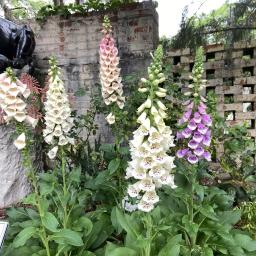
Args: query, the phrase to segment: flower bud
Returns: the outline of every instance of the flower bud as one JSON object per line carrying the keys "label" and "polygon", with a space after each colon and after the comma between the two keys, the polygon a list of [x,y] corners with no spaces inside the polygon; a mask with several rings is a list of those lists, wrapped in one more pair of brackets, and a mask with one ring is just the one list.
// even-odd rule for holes
{"label": "flower bud", "polygon": [[150,98],[148,98],[144,103],[145,108],[150,108],[152,104],[152,102]]}
{"label": "flower bud", "polygon": [[157,79],[153,81],[153,85],[156,86],[159,84],[159,80]]}
{"label": "flower bud", "polygon": [[159,88],[159,91],[162,92],[166,93],[167,91],[167,90],[163,88]]}
{"label": "flower bud", "polygon": [[148,88],[139,88],[138,91],[142,93],[144,93],[148,91]]}
{"label": "flower bud", "polygon": [[142,112],[143,110],[144,112],[145,106],[143,103],[137,110],[137,112],[138,114]]}
{"label": "flower bud", "polygon": [[159,100],[157,100],[157,104],[159,108],[163,110],[167,110],[166,106]]}
{"label": "flower bud", "polygon": [[166,93],[165,92],[157,91],[156,94],[158,97],[165,97],[166,95]]}
{"label": "flower bud", "polygon": [[156,108],[154,107],[156,106],[152,106],[151,109],[151,113],[152,115],[156,115],[159,114]]}
{"label": "flower bud", "polygon": [[141,82],[146,83],[147,83],[148,80],[144,78],[141,78]]}
{"label": "flower bud", "polygon": [[154,75],[153,74],[149,74],[149,79],[152,80],[154,79]]}

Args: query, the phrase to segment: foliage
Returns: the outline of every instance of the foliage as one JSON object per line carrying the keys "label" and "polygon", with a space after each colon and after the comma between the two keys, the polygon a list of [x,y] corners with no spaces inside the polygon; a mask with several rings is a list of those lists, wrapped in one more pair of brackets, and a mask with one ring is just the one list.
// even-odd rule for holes
{"label": "foliage", "polygon": [[[240,220],[240,214],[239,210],[232,211],[233,196],[228,194],[222,190],[215,187],[208,187],[200,185],[194,178],[196,168],[192,169],[186,164],[182,162],[177,162],[177,168],[176,183],[179,187],[174,192],[168,189],[161,195],[161,204],[150,213],[145,214],[138,212],[127,214],[115,207],[112,211],[112,223],[115,228],[116,236],[125,231],[124,243],[119,245],[118,249],[142,256],[147,255],[203,255],[231,255],[254,255],[256,247],[256,243],[246,234],[232,227]],[[106,248],[106,252],[111,251],[118,248],[112,244],[108,244]],[[186,174],[183,170],[187,170]]]}
{"label": "foliage", "polygon": [[241,219],[240,223],[239,223],[242,228],[250,233],[255,240],[256,238],[256,228],[255,224],[256,218],[256,206],[255,202],[243,202],[239,207],[239,208],[241,211]]}
{"label": "foliage", "polygon": [[230,4],[226,3],[219,8],[207,15],[203,14],[199,15],[195,14],[190,17],[187,17],[188,10],[188,6],[184,9],[180,26],[180,29],[176,36],[171,41],[171,46],[175,48],[185,48],[187,47],[195,49],[201,45],[206,45],[210,43],[220,43],[229,44],[241,40],[248,40],[255,37],[255,29],[256,5],[255,1],[247,0],[240,0],[235,3]]}
{"label": "foliage", "polygon": [[[39,174],[35,179],[34,183],[35,185],[34,192],[24,199],[24,207],[16,208],[11,209],[7,212],[11,226],[8,239],[11,243],[6,249],[4,255],[32,255],[69,255],[95,255],[89,254],[88,250],[99,247],[104,241],[104,237],[99,235],[103,227],[109,225],[108,219],[104,218],[104,213],[95,211],[92,217],[88,211],[88,205],[92,192],[81,187],[81,170],[77,168],[64,173],[65,177],[61,175],[61,170],[57,169]],[[67,189],[63,191],[65,180]],[[111,234],[111,227],[106,231]]]}
{"label": "foliage", "polygon": [[10,13],[9,16],[12,16],[6,18],[19,19],[23,19],[30,18],[34,17],[39,10],[48,3],[50,2],[46,0],[9,0],[6,6],[2,0],[3,3],[0,4],[3,9],[5,10],[6,8],[7,7]]}
{"label": "foliage", "polygon": [[83,15],[93,11],[99,11],[114,10],[121,7],[122,6],[136,2],[135,0],[109,0],[105,2],[104,2],[100,0],[88,0],[83,4],[79,5],[75,4],[61,5],[53,6],[55,5],[47,5],[42,7],[38,12],[36,18],[39,20],[45,20],[48,16],[58,15],[66,17],[74,13]]}

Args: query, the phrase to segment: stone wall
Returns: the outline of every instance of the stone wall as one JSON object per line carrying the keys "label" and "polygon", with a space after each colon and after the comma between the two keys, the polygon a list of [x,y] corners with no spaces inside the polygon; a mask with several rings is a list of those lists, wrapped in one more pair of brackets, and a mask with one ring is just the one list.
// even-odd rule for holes
{"label": "stone wall", "polygon": [[[227,49],[222,45],[209,45],[205,47],[204,66],[205,70],[204,75],[208,82],[204,95],[211,91],[215,91],[218,98],[217,108],[221,116],[225,118],[228,125],[242,124],[246,121],[249,134],[255,141],[256,133],[255,125],[256,111],[256,41],[249,42],[243,42],[235,43],[231,49]],[[185,87],[189,82],[189,76],[191,73],[194,61],[194,53],[189,49],[185,49],[181,50],[169,50],[168,55],[173,64],[173,76],[182,80]],[[219,144],[218,149],[217,156],[220,156],[223,152],[223,146]]]}
{"label": "stone wall", "polygon": [[[131,4],[118,10],[106,13],[93,13],[86,16],[81,16],[73,15],[67,19],[57,16],[49,18],[44,24],[32,23],[31,25],[36,35],[36,47],[35,52],[36,64],[41,74],[46,74],[48,67],[48,60],[50,56],[56,56],[59,64],[63,71],[63,78],[65,82],[67,90],[72,93],[80,92],[75,102],[75,107],[81,113],[85,112],[89,105],[91,91],[99,81],[99,56],[98,51],[99,47],[99,43],[102,37],[101,28],[104,14],[109,15],[113,28],[113,32],[119,51],[121,68],[123,77],[127,74],[144,72],[150,61],[151,61],[150,52],[156,48],[159,39],[158,34],[158,15],[152,1],[146,1],[141,3]],[[109,140],[109,134],[105,121],[102,116],[98,116],[96,121],[100,123],[100,132],[104,141]]]}

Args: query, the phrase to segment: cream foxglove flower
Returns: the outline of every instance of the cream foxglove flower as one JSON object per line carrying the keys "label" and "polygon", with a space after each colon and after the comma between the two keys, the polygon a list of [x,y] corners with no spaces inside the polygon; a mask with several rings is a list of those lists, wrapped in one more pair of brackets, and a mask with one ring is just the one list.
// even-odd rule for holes
{"label": "cream foxglove flower", "polygon": [[23,149],[26,145],[26,140],[25,133],[22,133],[22,134],[18,136],[18,137],[14,142],[15,147],[19,150]]}
{"label": "cream foxglove flower", "polygon": [[[112,27],[109,19],[106,15],[104,18],[102,32],[105,34],[100,43],[99,51],[100,59],[100,79],[102,87],[102,96],[106,105],[114,105],[123,110],[125,99],[122,95],[123,95],[123,88],[122,79],[120,73],[120,68],[118,67],[119,63],[118,50],[115,45],[115,41],[112,35]],[[112,111],[111,119],[107,116],[107,121],[111,120],[109,124],[114,124],[114,114]]]}
{"label": "cream foxglove flower", "polygon": [[55,147],[51,149],[48,153],[48,157],[51,159],[54,159],[56,156],[58,150],[58,146],[55,146]]}
{"label": "cream foxglove flower", "polygon": [[71,109],[69,105],[69,101],[64,86],[64,84],[60,77],[61,73],[60,68],[57,67],[57,63],[55,59],[51,58],[49,62],[50,64],[50,68],[48,73],[50,77],[49,82],[49,88],[46,95],[45,110],[45,128],[43,131],[44,140],[49,144],[55,146],[49,151],[48,155],[50,159],[55,158],[58,150],[58,146],[56,145],[62,146],[67,145],[70,141],[70,132],[73,126],[73,119],[71,116]]}
{"label": "cream foxglove flower", "polygon": [[137,130],[133,132],[133,138],[130,142],[131,161],[128,164],[126,171],[126,179],[130,179],[132,178],[138,181],[134,184],[129,184],[127,192],[129,196],[138,200],[137,209],[146,212],[151,211],[159,200],[156,189],[164,185],[170,186],[171,188],[175,188],[174,177],[171,171],[175,166],[173,162],[175,159],[167,154],[167,150],[169,150],[170,146],[174,146],[174,138],[171,129],[165,125],[164,119],[166,118],[166,106],[159,100],[166,95],[166,90],[160,87],[162,81],[164,81],[164,76],[161,72],[162,66],[162,58],[163,54],[161,46],[156,51],[153,57],[153,62],[148,69],[149,76],[149,80],[143,80],[148,86],[147,91],[151,92],[147,100],[139,107],[137,112],[139,115],[137,121],[140,125]]}
{"label": "cream foxglove flower", "polygon": [[[0,74],[0,107],[3,111],[4,115],[4,119],[7,123],[13,120],[17,121],[17,122],[21,123],[28,120],[32,120],[30,116],[27,115],[26,104],[24,100],[26,98],[30,95],[30,91],[27,87],[27,85],[22,83],[19,79],[16,78],[12,70],[13,69],[8,68],[4,73]],[[19,149],[23,149],[26,145],[25,138],[25,134],[22,134],[15,140],[14,145]],[[38,122],[34,118],[33,123],[28,123],[33,126]]]}
{"label": "cream foxglove flower", "polygon": [[115,123],[115,117],[112,113],[112,111],[106,118],[107,121],[110,125]]}

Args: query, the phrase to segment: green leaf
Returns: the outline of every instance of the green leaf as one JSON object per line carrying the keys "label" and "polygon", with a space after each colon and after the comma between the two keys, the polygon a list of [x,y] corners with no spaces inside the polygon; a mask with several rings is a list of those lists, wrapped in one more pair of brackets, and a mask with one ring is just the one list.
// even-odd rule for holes
{"label": "green leaf", "polygon": [[95,256],[97,255],[89,251],[85,251],[87,252],[84,252],[80,255],[83,256]]}
{"label": "green leaf", "polygon": [[53,183],[57,182],[57,177],[55,173],[50,173],[46,172],[48,173],[41,173],[39,174],[40,182],[41,180],[49,183]]}
{"label": "green leaf", "polygon": [[70,180],[75,182],[78,183],[80,182],[81,173],[81,169],[79,168],[75,168],[77,169],[72,170],[69,175],[70,176],[68,176]]}
{"label": "green leaf", "polygon": [[69,245],[78,246],[83,246],[84,243],[83,242],[81,238],[81,235],[77,232],[73,231],[69,229],[62,229],[57,232],[54,233],[51,237],[51,239],[55,241],[56,243],[64,245],[69,244]]}
{"label": "green leaf", "polygon": [[129,248],[125,247],[119,247],[114,244],[113,244],[109,242],[108,242],[105,253],[105,256],[134,256],[138,255],[135,251]]}
{"label": "green leaf", "polygon": [[46,212],[44,216],[42,218],[42,223],[44,226],[45,227],[49,230],[53,232],[55,232],[59,229],[56,228],[59,226],[59,223],[57,219],[52,213],[48,212]]}
{"label": "green leaf", "polygon": [[121,211],[118,207],[115,207],[116,210],[116,214],[117,220],[124,230],[128,233],[129,233],[135,237],[136,237],[136,235],[134,231],[131,227],[132,223],[129,222],[126,217],[126,214],[122,212]]}
{"label": "green leaf", "polygon": [[211,248],[207,247],[208,248],[204,248],[202,252],[203,254],[201,255],[206,256],[214,256],[213,251]]}
{"label": "green leaf", "polygon": [[33,235],[37,233],[37,229],[34,227],[28,227],[24,229],[15,237],[15,238],[13,242],[14,249],[15,248],[20,247],[25,245],[25,244]]}
{"label": "green leaf", "polygon": [[111,160],[108,166],[108,169],[110,173],[111,174],[115,173],[118,169],[120,165],[121,160],[118,158]]}
{"label": "green leaf", "polygon": [[93,225],[92,221],[88,218],[84,216],[83,216],[79,218],[78,223],[82,228],[85,236],[87,236],[91,233],[93,226]]}
{"label": "green leaf", "polygon": [[215,216],[214,210],[210,205],[207,205],[203,206],[201,209],[200,207],[200,212],[206,217],[212,220],[218,221],[219,220],[216,215]]}
{"label": "green leaf", "polygon": [[54,188],[53,184],[52,183],[44,182],[40,182],[39,185],[40,189],[40,193],[42,196],[47,195],[53,192]]}
{"label": "green leaf", "polygon": [[180,235],[177,235],[168,240],[167,244],[165,245],[159,253],[158,256],[179,256],[180,252],[180,243],[182,240],[182,235],[178,234]]}
{"label": "green leaf", "polygon": [[36,204],[36,194],[34,193],[32,193],[30,194],[23,199],[23,203],[26,204],[32,205],[35,206]]}
{"label": "green leaf", "polygon": [[226,224],[233,225],[237,223],[240,219],[241,218],[241,214],[240,210],[234,210],[232,211],[227,211],[223,212],[220,214],[219,215],[220,224]]}
{"label": "green leaf", "polygon": [[256,251],[256,241],[251,239],[248,235],[240,234],[235,234],[235,239],[237,243],[237,245],[241,246],[244,249],[250,252],[255,251]]}

